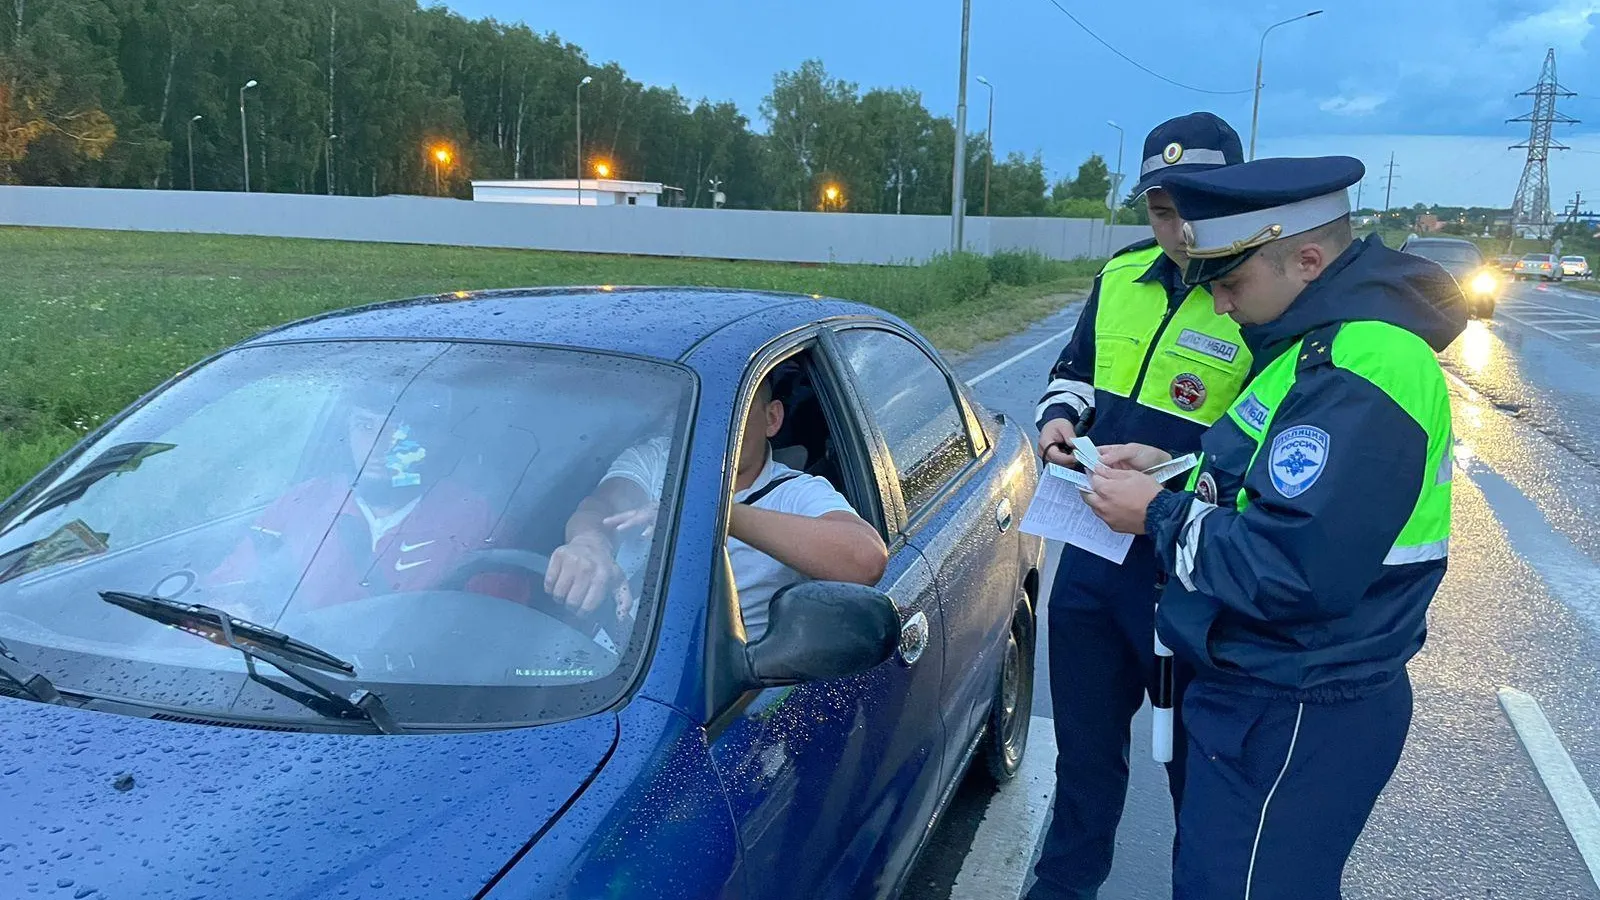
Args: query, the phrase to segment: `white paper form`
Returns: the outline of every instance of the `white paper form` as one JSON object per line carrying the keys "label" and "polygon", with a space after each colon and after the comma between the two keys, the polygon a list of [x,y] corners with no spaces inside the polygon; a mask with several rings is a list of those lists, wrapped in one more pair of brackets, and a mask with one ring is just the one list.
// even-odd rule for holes
{"label": "white paper form", "polygon": [[[1120,565],[1124,560],[1132,541],[1132,535],[1117,534],[1099,519],[1083,498],[1083,490],[1071,478],[1054,475],[1049,469],[1060,467],[1050,466],[1040,478],[1039,485],[1020,526],[1022,532],[1068,543]],[[1084,477],[1078,473],[1072,473],[1080,480]]]}
{"label": "white paper form", "polygon": [[1192,453],[1144,470],[1145,474],[1152,476],[1156,480],[1163,483],[1186,473],[1198,465],[1198,458]]}
{"label": "white paper form", "polygon": [[[1039,486],[1020,527],[1023,532],[1071,544],[1120,565],[1124,561],[1133,536],[1115,533],[1089,508],[1082,495],[1093,491],[1089,475],[1050,462],[1040,479]],[[1158,481],[1168,481],[1197,466],[1197,457],[1190,454],[1144,470]],[[1074,440],[1074,455],[1085,468],[1091,470],[1102,466],[1098,449],[1086,436]]]}
{"label": "white paper form", "polygon": [[[1187,472],[1198,464],[1197,458],[1190,454],[1144,470],[1144,474],[1149,475],[1159,482],[1164,482],[1177,477]],[[1067,480],[1083,492],[1093,492],[1092,483],[1087,474],[1052,463],[1046,463],[1046,473]]]}

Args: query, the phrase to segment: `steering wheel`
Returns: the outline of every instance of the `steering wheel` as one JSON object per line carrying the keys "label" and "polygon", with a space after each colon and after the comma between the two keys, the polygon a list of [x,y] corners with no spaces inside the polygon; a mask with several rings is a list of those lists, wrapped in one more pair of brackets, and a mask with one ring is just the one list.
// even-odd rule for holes
{"label": "steering wheel", "polygon": [[439,582],[438,590],[466,592],[466,585],[474,578],[483,574],[502,572],[528,576],[532,583],[532,595],[527,606],[555,618],[565,625],[594,640],[603,627],[604,619],[598,616],[585,616],[575,613],[544,590],[544,580],[550,564],[549,557],[541,553],[511,548],[495,548],[472,552]]}
{"label": "steering wheel", "polygon": [[535,552],[511,548],[495,548],[475,551],[467,554],[467,558],[443,577],[438,584],[438,590],[465,591],[468,583],[477,576],[494,572],[502,572],[532,576],[542,594],[542,585],[550,563],[549,556]]}

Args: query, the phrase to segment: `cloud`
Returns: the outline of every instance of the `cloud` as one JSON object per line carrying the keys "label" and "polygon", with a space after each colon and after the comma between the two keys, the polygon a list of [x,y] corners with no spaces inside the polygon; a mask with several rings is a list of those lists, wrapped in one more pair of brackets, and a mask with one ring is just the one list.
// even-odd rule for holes
{"label": "cloud", "polygon": [[[1387,168],[1392,153],[1395,164],[1392,200],[1394,206],[1409,206],[1417,202],[1454,205],[1510,206],[1526,159],[1526,150],[1508,150],[1506,139],[1488,135],[1424,135],[1397,133],[1379,134],[1268,136],[1262,140],[1259,156],[1291,156],[1352,155],[1362,160],[1367,170],[1361,203],[1365,206],[1384,206]],[[1549,168],[1552,203],[1558,210],[1578,190],[1587,196],[1600,196],[1600,183],[1593,160],[1600,158],[1600,131],[1573,134],[1564,139],[1574,150],[1552,153]]]}
{"label": "cloud", "polygon": [[1494,34],[1493,43],[1508,48],[1551,47],[1569,50],[1579,49],[1595,25],[1590,18],[1600,12],[1600,4],[1591,0],[1568,0],[1545,10],[1505,24]]}
{"label": "cloud", "polygon": [[1388,100],[1387,96],[1375,94],[1359,94],[1354,96],[1340,95],[1323,100],[1319,105],[1319,110],[1337,115],[1350,116],[1361,116],[1370,115]]}

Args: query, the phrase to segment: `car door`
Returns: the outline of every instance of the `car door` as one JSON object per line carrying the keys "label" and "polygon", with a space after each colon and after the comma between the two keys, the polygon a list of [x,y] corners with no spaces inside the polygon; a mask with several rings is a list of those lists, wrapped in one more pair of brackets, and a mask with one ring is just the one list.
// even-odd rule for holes
{"label": "car door", "polygon": [[712,755],[724,784],[740,835],[751,897],[844,900],[890,896],[915,853],[938,804],[945,738],[939,704],[944,649],[940,608],[932,570],[916,548],[894,534],[893,510],[882,506],[881,464],[859,411],[854,408],[838,374],[824,362],[812,372],[846,480],[866,488],[849,491],[851,500],[869,521],[884,522],[891,554],[879,586],[898,606],[905,631],[897,657],[859,676],[750,693],[710,728]]}
{"label": "car door", "polygon": [[903,507],[903,535],[932,566],[939,589],[946,650],[945,674],[941,691],[948,738],[945,760],[952,770],[963,763],[996,690],[1001,652],[1018,592],[1018,542],[1013,504],[997,466],[988,465],[994,453],[952,376],[930,351],[908,335],[882,327],[854,326],[838,330],[836,338],[844,362],[890,460]]}

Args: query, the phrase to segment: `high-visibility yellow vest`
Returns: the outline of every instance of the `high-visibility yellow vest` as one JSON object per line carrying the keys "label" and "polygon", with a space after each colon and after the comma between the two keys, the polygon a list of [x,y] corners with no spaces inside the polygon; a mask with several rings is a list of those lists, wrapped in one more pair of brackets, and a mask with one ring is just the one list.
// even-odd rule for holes
{"label": "high-visibility yellow vest", "polygon": [[1247,379],[1252,359],[1232,319],[1215,314],[1211,295],[1203,287],[1192,290],[1175,311],[1170,308],[1165,288],[1158,281],[1137,281],[1163,253],[1158,246],[1120,254],[1108,262],[1101,274],[1095,328],[1095,388],[1202,425],[1211,425],[1227,411]]}

